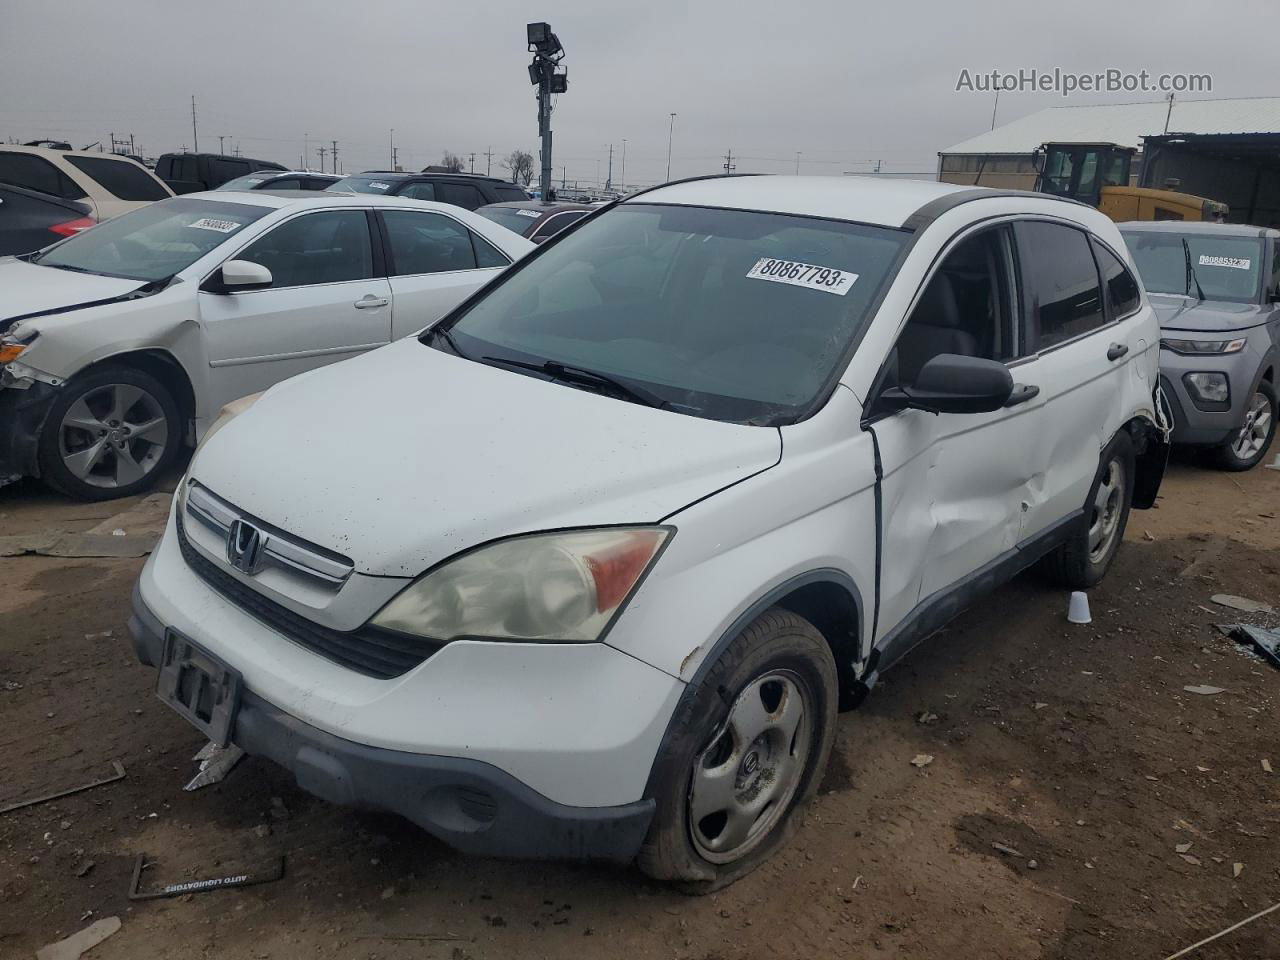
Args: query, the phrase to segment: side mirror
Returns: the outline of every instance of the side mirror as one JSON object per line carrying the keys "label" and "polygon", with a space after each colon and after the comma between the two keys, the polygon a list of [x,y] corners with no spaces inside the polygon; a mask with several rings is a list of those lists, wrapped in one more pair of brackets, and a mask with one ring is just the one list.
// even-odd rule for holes
{"label": "side mirror", "polygon": [[914,384],[907,387],[892,387],[882,393],[878,402],[889,409],[896,410],[913,408],[935,413],[979,413],[999,410],[1010,401],[1014,390],[1013,378],[1005,365],[993,360],[942,353],[928,360],[921,369]]}
{"label": "side mirror", "polygon": [[223,264],[218,273],[218,292],[228,293],[269,288],[274,280],[269,269],[261,264],[243,260],[229,260]]}

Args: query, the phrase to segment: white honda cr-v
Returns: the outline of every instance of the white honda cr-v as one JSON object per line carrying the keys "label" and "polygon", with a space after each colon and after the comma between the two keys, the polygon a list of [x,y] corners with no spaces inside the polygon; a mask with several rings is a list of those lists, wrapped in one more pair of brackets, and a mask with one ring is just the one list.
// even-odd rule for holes
{"label": "white honda cr-v", "polygon": [[1092,208],[1039,195],[854,178],[730,177],[679,182],[636,195],[588,217],[509,270],[426,334],[277,385],[206,438],[181,486],[166,535],[140,577],[133,623],[140,660],[158,668],[158,694],[205,733],[290,768],[303,788],[333,801],[397,811],[459,849],[491,854],[636,859],[643,871],[703,891],[733,881],[769,855],[823,775],[839,707],[855,704],[888,666],[971,601],[1038,560],[1063,583],[1083,589],[1099,582],[1119,548],[1130,506],[1151,506],[1163,472],[1167,432],[1157,388],[1158,327],[1114,224]]}

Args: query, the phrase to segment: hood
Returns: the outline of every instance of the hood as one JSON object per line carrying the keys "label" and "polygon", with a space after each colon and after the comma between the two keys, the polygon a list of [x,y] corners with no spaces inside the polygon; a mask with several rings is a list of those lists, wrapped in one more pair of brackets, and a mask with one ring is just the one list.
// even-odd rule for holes
{"label": "hood", "polygon": [[35,314],[45,314],[91,306],[127,295],[146,285],[143,281],[116,278],[77,272],[33,264],[22,260],[5,258],[0,260],[0,334],[20,319]]}
{"label": "hood", "polygon": [[391,576],[413,576],[468,547],[512,534],[579,526],[657,522],[694,501],[778,463],[782,451],[779,430],[722,423],[629,403],[444,354],[409,338],[354,359],[311,372],[273,387],[252,409],[225,426],[201,450],[189,474],[239,508],[291,534],[350,558],[360,572]]}
{"label": "hood", "polygon": [[1221,301],[1203,301],[1178,295],[1150,294],[1149,299],[1157,314],[1162,330],[1219,333],[1246,329],[1266,322],[1273,310],[1270,306],[1265,308],[1254,304],[1244,304]]}

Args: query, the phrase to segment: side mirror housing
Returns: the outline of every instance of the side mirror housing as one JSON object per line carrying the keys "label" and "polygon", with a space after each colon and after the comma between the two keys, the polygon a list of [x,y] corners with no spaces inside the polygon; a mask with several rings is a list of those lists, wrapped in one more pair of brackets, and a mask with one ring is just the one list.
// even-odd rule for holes
{"label": "side mirror housing", "polygon": [[993,360],[942,353],[928,360],[921,369],[913,385],[889,388],[881,394],[879,402],[888,409],[897,410],[913,408],[935,413],[981,413],[999,410],[1009,402],[1014,390],[1013,378],[1005,364]]}
{"label": "side mirror housing", "polygon": [[269,288],[274,280],[270,270],[261,264],[243,260],[228,260],[210,279],[215,281],[210,287],[210,292],[227,293]]}

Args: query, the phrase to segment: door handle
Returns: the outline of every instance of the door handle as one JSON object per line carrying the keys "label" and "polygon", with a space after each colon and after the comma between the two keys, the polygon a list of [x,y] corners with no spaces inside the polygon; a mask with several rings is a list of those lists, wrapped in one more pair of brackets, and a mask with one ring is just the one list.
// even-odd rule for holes
{"label": "door handle", "polygon": [[1035,398],[1040,393],[1040,388],[1035,385],[1029,385],[1019,384],[1014,386],[1013,390],[1009,398],[1004,405],[1005,408],[1013,407],[1029,401]]}
{"label": "door handle", "polygon": [[1115,361],[1125,356],[1130,351],[1127,345],[1119,343],[1114,343],[1109,346],[1107,353],[1107,359],[1110,361]]}
{"label": "door handle", "polygon": [[354,302],[353,306],[357,309],[363,309],[381,307],[387,305],[389,302],[388,298],[382,297],[375,297],[371,294],[366,296]]}

